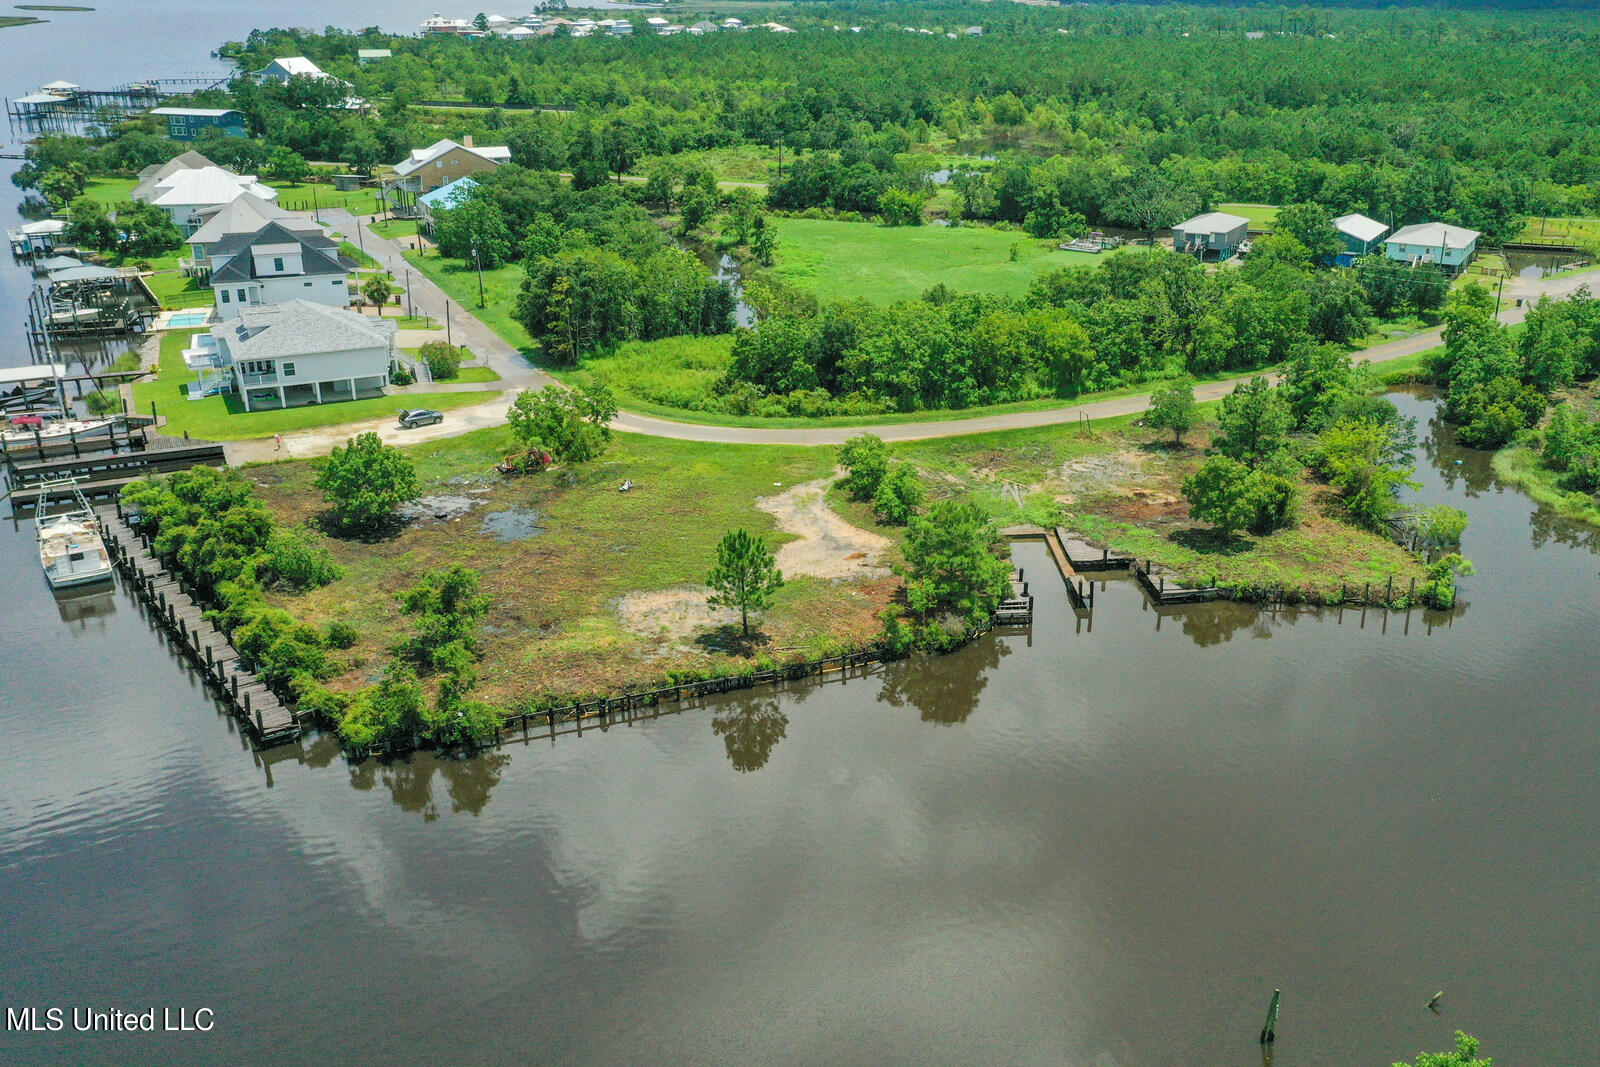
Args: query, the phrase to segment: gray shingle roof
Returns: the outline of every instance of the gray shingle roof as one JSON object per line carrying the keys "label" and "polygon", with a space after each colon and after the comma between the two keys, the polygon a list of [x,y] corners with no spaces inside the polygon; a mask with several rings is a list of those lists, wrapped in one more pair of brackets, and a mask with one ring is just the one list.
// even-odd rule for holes
{"label": "gray shingle roof", "polygon": [[336,242],[322,236],[297,233],[276,222],[270,222],[254,233],[229,235],[217,243],[210,254],[213,259],[230,257],[224,265],[212,273],[212,284],[249,281],[257,277],[254,271],[254,258],[249,251],[258,246],[298,246],[301,250],[303,274],[307,276],[346,274],[356,265],[338,255]]}
{"label": "gray shingle roof", "polygon": [[391,320],[371,318],[354,312],[301,300],[243,309],[236,320],[213,329],[212,333],[233,361],[288,358],[388,346],[396,334],[398,326]]}

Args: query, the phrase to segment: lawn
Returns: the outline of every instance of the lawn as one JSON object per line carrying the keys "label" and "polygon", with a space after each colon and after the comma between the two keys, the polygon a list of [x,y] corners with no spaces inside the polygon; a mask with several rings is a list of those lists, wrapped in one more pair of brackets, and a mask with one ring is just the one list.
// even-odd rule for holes
{"label": "lawn", "polygon": [[135,179],[101,177],[89,180],[83,194],[107,206],[129,200],[130,193],[137,184]]}
{"label": "lawn", "polygon": [[370,224],[368,228],[382,237],[389,239],[395,239],[415,236],[418,232],[418,225],[416,219],[381,219]]}
{"label": "lawn", "polygon": [[341,241],[338,246],[338,252],[357,263],[359,267],[367,269],[376,269],[381,265],[356,244],[348,241]]}
{"label": "lawn", "polygon": [[707,167],[720,182],[765,184],[775,176],[777,158],[774,150],[756,145],[737,145],[717,148],[693,150],[668,156],[644,157],[631,170],[636,175],[647,176],[655,166],[666,162],[682,171],[694,167]]}
{"label": "lawn", "polygon": [[445,410],[483,401],[488,394],[469,392],[406,394],[402,397],[386,397],[272,411],[246,412],[234,397],[215,396],[189,401],[183,388],[196,377],[183,363],[182,352],[198,330],[173,330],[162,334],[158,377],[132,384],[136,412],[149,413],[152,402],[168,421],[162,432],[172,437],[187,434],[201,440],[235,440],[268,437],[272,434],[391,416],[399,406],[424,407]]}
{"label": "lawn", "polygon": [[[731,634],[677,625],[669,616],[621,604],[627,594],[643,593],[692,608],[704,603],[693,591],[711,567],[717,542],[726,530],[743,527],[777,545],[790,539],[754,501],[800,482],[826,477],[833,467],[833,449],[711,445],[619,434],[598,461],[507,480],[492,472],[493,464],[516,447],[508,430],[497,428],[408,448],[427,494],[467,492],[478,505],[462,519],[414,521],[387,539],[371,543],[334,540],[329,545],[345,572],[341,580],[306,595],[276,598],[305,622],[347,619],[360,634],[348,683],[359,684],[407,625],[393,595],[413,584],[424,571],[458,562],[479,570],[489,602],[479,694],[508,709],[546,693],[573,695],[619,690],[680,669],[710,670],[748,664],[747,649],[729,653]],[[756,617],[766,654],[795,658],[869,640],[897,583],[893,578],[834,583],[792,575],[769,609]],[[311,483],[318,463],[294,462],[255,467],[249,473],[278,517],[293,524],[314,518],[323,507]],[[529,514],[538,526],[520,540],[502,540],[482,526],[486,517],[514,510]],[[621,480],[632,480],[632,492],[616,492]]]}
{"label": "lawn", "polygon": [[1570,244],[1581,248],[1592,255],[1600,255],[1600,218],[1530,218],[1518,239],[1523,242],[1533,243]]}
{"label": "lawn", "polygon": [[370,216],[383,213],[384,206],[374,189],[364,188],[352,191],[339,191],[330,183],[268,183],[279,192],[277,204],[287,210],[308,211],[332,208],[343,208],[358,216]]}
{"label": "lawn", "polygon": [[164,309],[212,307],[215,303],[214,291],[209,288],[200,286],[194,278],[178,272],[152,274],[145,279]]}
{"label": "lawn", "polygon": [[887,227],[873,223],[784,218],[775,220],[778,242],[774,274],[787,285],[816,294],[822,302],[863,299],[880,304],[916,298],[940,282],[957,291],[1020,296],[1036,275],[1067,266],[1099,264],[1101,257],[1095,254],[1059,251],[1053,241],[1039,241],[1021,232],[984,227]]}
{"label": "lawn", "polygon": [[1270,229],[1275,223],[1279,205],[1248,203],[1224,203],[1216,205],[1214,210],[1247,218],[1249,222],[1249,228],[1253,230]]}
{"label": "lawn", "polygon": [[501,338],[526,354],[537,351],[537,344],[521,323],[514,318],[514,310],[524,273],[520,265],[512,264],[482,271],[482,283],[487,307],[478,308],[479,275],[471,265],[442,257],[436,253],[406,251],[405,258],[454,299],[493,330]]}

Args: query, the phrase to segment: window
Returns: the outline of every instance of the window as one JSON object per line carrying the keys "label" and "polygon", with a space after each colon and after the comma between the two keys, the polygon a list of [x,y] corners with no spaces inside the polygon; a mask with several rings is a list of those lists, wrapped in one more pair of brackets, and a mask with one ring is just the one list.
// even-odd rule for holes
{"label": "window", "polygon": [[273,264],[273,268],[274,272],[282,272],[284,269],[284,260],[280,257],[274,257]]}
{"label": "window", "polygon": [[282,373],[284,377],[291,377],[295,375],[295,363],[291,361],[289,362],[285,362],[282,366]]}
{"label": "window", "polygon": [[230,303],[230,293],[226,290],[219,290],[220,303],[225,304]]}
{"label": "window", "polygon": [[313,284],[312,280],[303,282],[303,287],[311,287]]}
{"label": "window", "polygon": [[246,302],[246,290],[243,288],[239,288],[236,292],[236,297],[238,302],[242,303]]}

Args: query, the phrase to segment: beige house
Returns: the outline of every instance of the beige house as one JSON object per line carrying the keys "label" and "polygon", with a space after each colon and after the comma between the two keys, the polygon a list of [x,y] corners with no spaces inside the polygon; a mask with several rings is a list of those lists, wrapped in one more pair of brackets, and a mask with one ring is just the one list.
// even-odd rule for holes
{"label": "beige house", "polygon": [[422,149],[413,150],[407,158],[394,167],[394,178],[384,186],[384,194],[398,214],[406,215],[414,213],[416,197],[440,188],[465,176],[491,170],[510,159],[510,149],[504,146],[475,146],[470,135],[460,142],[444,139]]}

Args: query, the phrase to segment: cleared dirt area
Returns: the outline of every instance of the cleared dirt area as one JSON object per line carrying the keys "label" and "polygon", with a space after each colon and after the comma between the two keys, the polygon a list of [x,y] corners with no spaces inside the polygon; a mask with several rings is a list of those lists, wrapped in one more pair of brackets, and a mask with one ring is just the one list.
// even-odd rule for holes
{"label": "cleared dirt area", "polygon": [[887,576],[889,571],[881,559],[891,543],[887,538],[852,525],[828,506],[825,493],[834,479],[827,478],[796,485],[779,494],[757,500],[755,506],[773,516],[780,531],[796,535],[797,539],[782,545],[776,553],[777,565],[785,576],[805,576],[828,579],[871,579]]}

